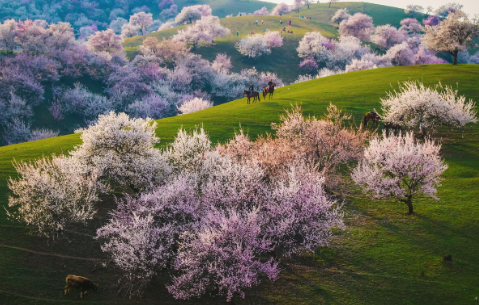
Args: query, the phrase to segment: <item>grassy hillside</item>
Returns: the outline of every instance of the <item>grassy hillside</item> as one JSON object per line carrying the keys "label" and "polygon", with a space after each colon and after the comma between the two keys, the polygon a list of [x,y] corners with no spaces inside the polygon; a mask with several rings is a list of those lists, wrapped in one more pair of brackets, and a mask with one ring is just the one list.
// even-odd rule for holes
{"label": "grassy hillside", "polygon": [[212,9],[213,15],[218,16],[222,18],[228,16],[226,15],[232,14],[235,16],[240,12],[246,12],[251,13],[262,8],[264,6],[271,10],[276,5],[275,3],[259,1],[251,0],[176,0],[175,3],[178,7],[178,11],[180,11],[182,7],[187,6],[202,4],[209,5]]}
{"label": "grassy hillside", "polygon": [[[225,53],[232,58],[233,72],[238,72],[245,68],[255,67],[260,71],[272,71],[285,81],[289,83],[293,82],[299,74],[305,74],[298,67],[300,61],[296,51],[299,41],[308,31],[318,31],[327,37],[335,37],[337,33],[337,25],[331,23],[330,19],[337,9],[347,7],[350,13],[362,12],[372,16],[375,25],[391,24],[398,27],[400,20],[408,17],[402,9],[386,6],[361,2],[341,2],[333,4],[330,9],[326,3],[312,4],[308,10],[306,6],[297,13],[280,16],[246,16],[221,19],[221,24],[231,30],[232,34],[215,41],[215,45],[198,49],[193,51],[212,61],[218,53]],[[234,48],[234,44],[253,30],[257,33],[263,33],[263,30],[280,31],[286,26],[289,20],[292,20],[292,28],[293,34],[284,33],[284,46],[272,49],[272,54],[254,59],[250,59],[242,55]],[[135,56],[138,49],[145,37],[152,36],[159,38],[169,38],[184,26],[124,40],[127,55],[131,58]],[[254,25],[257,20],[264,19],[264,24]],[[303,19],[299,16],[310,16],[311,20]],[[241,32],[239,37],[235,36],[237,31]],[[284,24],[279,24],[282,19]]]}
{"label": "grassy hillside", "polygon": [[[405,215],[406,209],[401,203],[368,200],[358,193],[345,199],[346,223],[347,229],[334,240],[330,248],[319,249],[313,254],[308,254],[282,261],[283,272],[276,282],[266,282],[248,293],[246,300],[237,300],[237,304],[471,304],[479,293],[479,261],[477,257],[479,242],[477,235],[479,228],[479,125],[467,127],[463,132],[444,130],[439,136],[443,142],[442,153],[449,167],[444,176],[444,181],[438,192],[439,202],[428,199],[418,200],[413,217]],[[69,239],[54,243],[28,234],[28,229],[22,225],[8,221],[4,209],[0,213],[0,304],[72,304],[76,303],[103,304],[224,304],[224,298],[208,298],[184,302],[174,301],[164,288],[164,279],[158,278],[148,290],[144,299],[130,300],[116,296],[115,282],[116,270],[102,268],[101,261],[106,258],[99,250],[99,246],[91,237],[113,204],[108,201],[101,204],[99,216],[86,228],[80,227],[73,232],[66,232]],[[420,80],[429,85],[441,82],[458,88],[460,93],[479,102],[477,80],[479,76],[479,65],[436,65],[384,68],[333,76],[277,89],[274,100],[248,105],[241,99],[192,114],[159,120],[158,134],[162,140],[162,145],[171,142],[179,126],[190,128],[203,123],[214,141],[225,141],[231,137],[240,124],[253,136],[270,130],[270,122],[278,122],[279,114],[292,103],[301,103],[307,114],[322,114],[331,102],[352,113],[357,121],[370,109],[379,107],[380,98],[385,96],[385,92],[397,87],[398,81]],[[0,147],[0,204],[6,206],[8,194],[6,179],[14,173],[11,163],[12,159],[22,160],[33,159],[56,152],[67,151],[80,142],[77,134],[39,141]],[[66,274],[76,274],[90,277],[101,284],[98,293],[89,293],[82,301],[76,292],[67,297],[61,296]],[[442,256],[452,254],[453,262],[443,263]]]}

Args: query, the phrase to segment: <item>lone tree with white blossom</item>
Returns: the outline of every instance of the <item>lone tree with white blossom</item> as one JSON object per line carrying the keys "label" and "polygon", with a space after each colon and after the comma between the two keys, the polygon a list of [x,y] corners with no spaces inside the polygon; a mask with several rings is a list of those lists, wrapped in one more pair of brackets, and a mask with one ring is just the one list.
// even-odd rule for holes
{"label": "lone tree with white blossom", "polygon": [[384,122],[389,124],[412,128],[419,126],[422,130],[429,128],[434,130],[437,125],[445,125],[455,127],[462,127],[469,123],[477,123],[475,104],[472,100],[467,101],[465,97],[458,95],[458,91],[454,90],[450,87],[439,84],[433,87],[427,87],[421,83],[412,81],[400,84],[399,89],[388,93],[387,97],[381,100]]}

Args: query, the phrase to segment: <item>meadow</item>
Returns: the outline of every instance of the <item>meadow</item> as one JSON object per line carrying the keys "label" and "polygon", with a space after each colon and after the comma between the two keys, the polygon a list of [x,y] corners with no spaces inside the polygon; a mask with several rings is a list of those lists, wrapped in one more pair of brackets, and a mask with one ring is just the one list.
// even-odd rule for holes
{"label": "meadow", "polygon": [[[370,200],[353,187],[349,195],[343,198],[344,202],[346,230],[338,232],[330,247],[317,249],[314,254],[304,254],[280,261],[284,270],[276,282],[265,282],[247,292],[246,300],[234,299],[236,304],[471,304],[479,294],[479,261],[477,257],[479,242],[476,232],[479,228],[479,160],[479,126],[470,124],[463,130],[440,129],[434,138],[443,144],[442,154],[450,168],[445,172],[443,184],[438,190],[439,201],[421,199],[416,202],[414,216],[406,215],[406,207],[398,202]],[[86,227],[80,227],[66,233],[66,240],[50,241],[30,234],[26,226],[8,220],[5,209],[0,212],[0,304],[73,304],[83,302],[90,304],[224,304],[224,298],[205,298],[182,302],[174,300],[166,291],[164,279],[158,277],[148,289],[143,299],[122,298],[116,294],[116,277],[118,273],[99,249],[99,243],[92,239],[97,228],[107,220],[108,212],[114,205],[112,198],[105,198],[95,219]],[[210,108],[200,112],[158,120],[157,134],[161,139],[160,147],[171,143],[179,127],[190,129],[202,124],[215,142],[226,142],[241,126],[252,138],[271,131],[271,123],[279,121],[279,116],[292,104],[300,104],[306,114],[321,116],[329,104],[333,103],[354,116],[355,122],[359,123],[364,113],[375,108],[380,111],[380,100],[387,92],[398,87],[398,82],[417,79],[427,85],[441,84],[452,86],[461,94],[477,102],[479,98],[478,83],[479,69],[477,65],[433,65],[383,68],[337,75],[283,87],[277,90],[273,99],[249,105],[241,99]],[[0,147],[0,205],[7,206],[9,192],[7,182],[9,176],[15,176],[11,160],[24,161],[67,151],[80,142],[79,135],[75,134],[32,142]],[[63,297],[64,279],[68,273],[86,276],[101,284],[98,293],[90,292],[82,301],[76,293]],[[444,263],[443,256],[451,254],[453,261]]]}

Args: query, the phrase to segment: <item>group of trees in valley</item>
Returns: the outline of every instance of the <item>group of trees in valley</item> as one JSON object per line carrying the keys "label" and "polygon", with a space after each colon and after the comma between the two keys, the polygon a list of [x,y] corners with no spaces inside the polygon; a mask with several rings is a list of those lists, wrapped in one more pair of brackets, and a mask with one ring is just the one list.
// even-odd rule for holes
{"label": "group of trees in valley", "polygon": [[[122,36],[111,29],[96,32],[83,41],[75,38],[74,30],[68,22],[62,22],[49,24],[44,20],[17,21],[10,19],[0,24],[0,49],[5,50],[0,56],[0,144],[11,144],[58,135],[59,127],[67,133],[96,121],[99,115],[115,111],[122,111],[134,117],[157,119],[178,114],[183,103],[197,99],[204,100],[205,105],[211,105],[212,101],[223,102],[240,97],[242,91],[252,82],[257,87],[264,87],[272,77],[279,86],[282,82],[275,74],[260,72],[253,68],[236,73],[231,72],[231,58],[219,53],[215,61],[210,62],[191,52],[191,48],[211,44],[213,39],[229,33],[229,29],[222,27],[217,16],[202,16],[194,23],[168,40],[158,40],[153,37],[146,38],[139,50],[139,54],[131,61],[126,58],[122,44]],[[132,16],[126,27],[135,27],[136,32],[147,29],[152,19],[140,12]],[[41,109],[47,109],[57,124],[49,124],[58,128],[48,130],[34,115]],[[185,107],[181,113],[187,113],[202,107]],[[203,6],[207,15],[212,13],[208,6]],[[270,39],[273,46],[278,42]]]}

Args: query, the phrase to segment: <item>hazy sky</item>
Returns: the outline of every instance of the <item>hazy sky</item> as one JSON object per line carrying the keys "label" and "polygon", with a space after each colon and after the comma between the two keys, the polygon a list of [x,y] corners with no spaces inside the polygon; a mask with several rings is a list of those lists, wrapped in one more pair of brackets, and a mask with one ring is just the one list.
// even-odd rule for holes
{"label": "hazy sky", "polygon": [[[367,2],[385,5],[398,7],[403,8],[409,4],[415,4],[420,5],[424,7],[431,6],[437,8],[442,5],[447,3],[454,2],[459,3],[464,5],[464,11],[471,16],[475,14],[479,14],[479,0],[371,0],[367,1],[361,0],[349,0],[345,1],[339,0],[342,2]],[[283,2],[290,4],[293,3],[293,0],[267,0],[265,1],[278,3]],[[326,0],[320,0],[320,4],[321,3],[329,2]],[[312,0],[310,1],[314,2],[317,0]]]}

